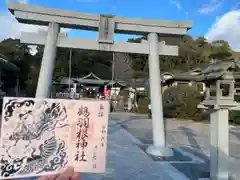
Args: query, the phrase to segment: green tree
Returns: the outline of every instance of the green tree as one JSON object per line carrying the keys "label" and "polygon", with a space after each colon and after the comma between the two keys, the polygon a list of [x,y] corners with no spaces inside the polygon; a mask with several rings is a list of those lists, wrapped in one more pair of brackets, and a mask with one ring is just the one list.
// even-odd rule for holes
{"label": "green tree", "polygon": [[210,56],[215,59],[220,60],[224,60],[232,55],[232,51],[228,42],[223,40],[218,40],[213,42],[212,43],[212,51]]}
{"label": "green tree", "polygon": [[[228,43],[224,40],[220,40],[210,43],[203,37],[199,37],[195,39],[188,35],[181,37],[159,37],[159,41],[164,41],[168,45],[177,45],[179,48],[179,56],[175,57],[169,56],[159,56],[161,72],[166,72],[185,71],[210,63],[212,59],[222,61],[232,55],[232,51]],[[6,39],[0,43],[0,53],[4,54],[9,60],[17,65],[20,69],[20,84],[21,88],[26,90],[31,95],[35,93],[39,73],[41,65],[41,61],[43,54],[44,46],[37,46],[37,54],[31,55],[30,50],[28,46],[20,43],[20,40],[16,39]],[[113,53],[72,49],[71,77],[82,77],[92,72],[101,78],[106,79],[112,79],[112,67]],[[116,53],[115,62],[115,75],[118,79],[129,80],[133,78],[148,78],[148,56],[141,54],[132,54]],[[65,48],[58,48],[57,51],[55,67],[53,78],[53,80],[59,80],[63,77],[69,76],[69,58],[70,50]],[[146,36],[128,40],[128,42],[137,43],[141,43],[142,40],[147,40]],[[16,78],[12,74],[12,79]],[[8,78],[10,78],[9,74]]]}

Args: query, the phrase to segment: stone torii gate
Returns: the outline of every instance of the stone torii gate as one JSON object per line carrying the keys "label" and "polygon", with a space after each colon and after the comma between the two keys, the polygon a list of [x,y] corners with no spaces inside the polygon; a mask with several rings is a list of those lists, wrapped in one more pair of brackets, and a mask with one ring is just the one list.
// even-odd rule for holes
{"label": "stone torii gate", "polygon": [[[133,53],[148,54],[149,58],[149,70],[150,88],[152,112],[153,134],[153,145],[149,146],[147,150],[148,153],[157,156],[163,156],[166,149],[164,122],[162,108],[162,97],[160,83],[159,55],[176,56],[178,55],[178,46],[173,46],[165,45],[165,42],[158,42],[158,34],[165,35],[185,35],[192,26],[193,22],[172,21],[160,20],[135,19],[125,18],[109,15],[99,15],[82,13],[43,7],[29,5],[18,3],[9,2],[7,5],[10,11],[20,23],[49,26],[47,33],[29,33],[23,32],[21,36],[21,42],[34,45],[45,45],[41,68],[37,88],[36,97],[41,98],[45,98],[49,96],[55,62],[56,51],[57,47],[61,47],[83,49],[118,52]],[[72,38],[60,35],[59,36],[60,28],[66,28],[99,31],[98,41],[88,39]],[[142,43],[114,43],[114,33],[143,35],[147,35],[147,41],[143,41]]]}

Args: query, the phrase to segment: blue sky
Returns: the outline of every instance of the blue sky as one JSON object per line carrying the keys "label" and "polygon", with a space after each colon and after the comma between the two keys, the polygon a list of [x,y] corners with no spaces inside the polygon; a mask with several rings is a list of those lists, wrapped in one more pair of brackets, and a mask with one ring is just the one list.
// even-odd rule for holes
{"label": "blue sky", "polygon": [[[98,14],[112,14],[125,17],[144,18],[158,19],[175,20],[193,20],[194,24],[192,30],[188,33],[195,37],[202,36],[206,35],[211,28],[216,22],[217,19],[219,19],[228,13],[234,11],[238,10],[238,4],[240,8],[240,0],[172,0],[27,0],[9,0],[12,1],[24,1],[30,4],[36,5],[40,5],[55,8],[59,8],[69,10]],[[91,38],[98,38],[96,33],[87,32],[71,31],[70,34],[72,36],[77,36]],[[6,10],[5,0],[0,0],[0,11]],[[125,40],[128,36],[118,36],[116,40]]]}

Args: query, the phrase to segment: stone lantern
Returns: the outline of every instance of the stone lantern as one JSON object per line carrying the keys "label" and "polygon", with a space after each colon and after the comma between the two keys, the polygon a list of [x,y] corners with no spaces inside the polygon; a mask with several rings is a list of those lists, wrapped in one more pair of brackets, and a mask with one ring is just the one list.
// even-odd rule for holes
{"label": "stone lantern", "polygon": [[235,87],[235,82],[233,74],[233,72],[225,72],[223,76],[221,78],[213,79],[207,79],[206,81],[206,85],[205,100],[200,104],[209,107],[213,106],[215,108],[213,109],[220,108],[229,108],[234,107],[236,106],[236,102],[234,101]]}
{"label": "stone lantern", "polygon": [[221,73],[220,72],[221,76],[215,76],[215,74],[220,74],[215,72],[205,75],[206,79],[205,80],[207,88],[206,89],[205,100],[201,103],[199,107],[202,108],[208,109],[210,114],[210,142],[211,146],[210,151],[210,178],[213,180],[228,180],[229,177],[228,170],[229,142],[229,110],[238,106],[237,102],[234,101],[235,87],[235,83],[234,76],[233,72],[229,72],[229,70],[224,71],[226,72]]}

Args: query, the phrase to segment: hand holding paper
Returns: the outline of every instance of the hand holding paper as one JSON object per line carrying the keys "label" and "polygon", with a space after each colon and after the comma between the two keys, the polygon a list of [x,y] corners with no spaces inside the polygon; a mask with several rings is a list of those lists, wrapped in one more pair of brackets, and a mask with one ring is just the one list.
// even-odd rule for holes
{"label": "hand holding paper", "polygon": [[39,180],[81,180],[80,178],[80,174],[78,172],[74,172],[74,168],[70,167],[69,167],[63,172],[55,175],[47,176],[43,176],[38,179]]}

